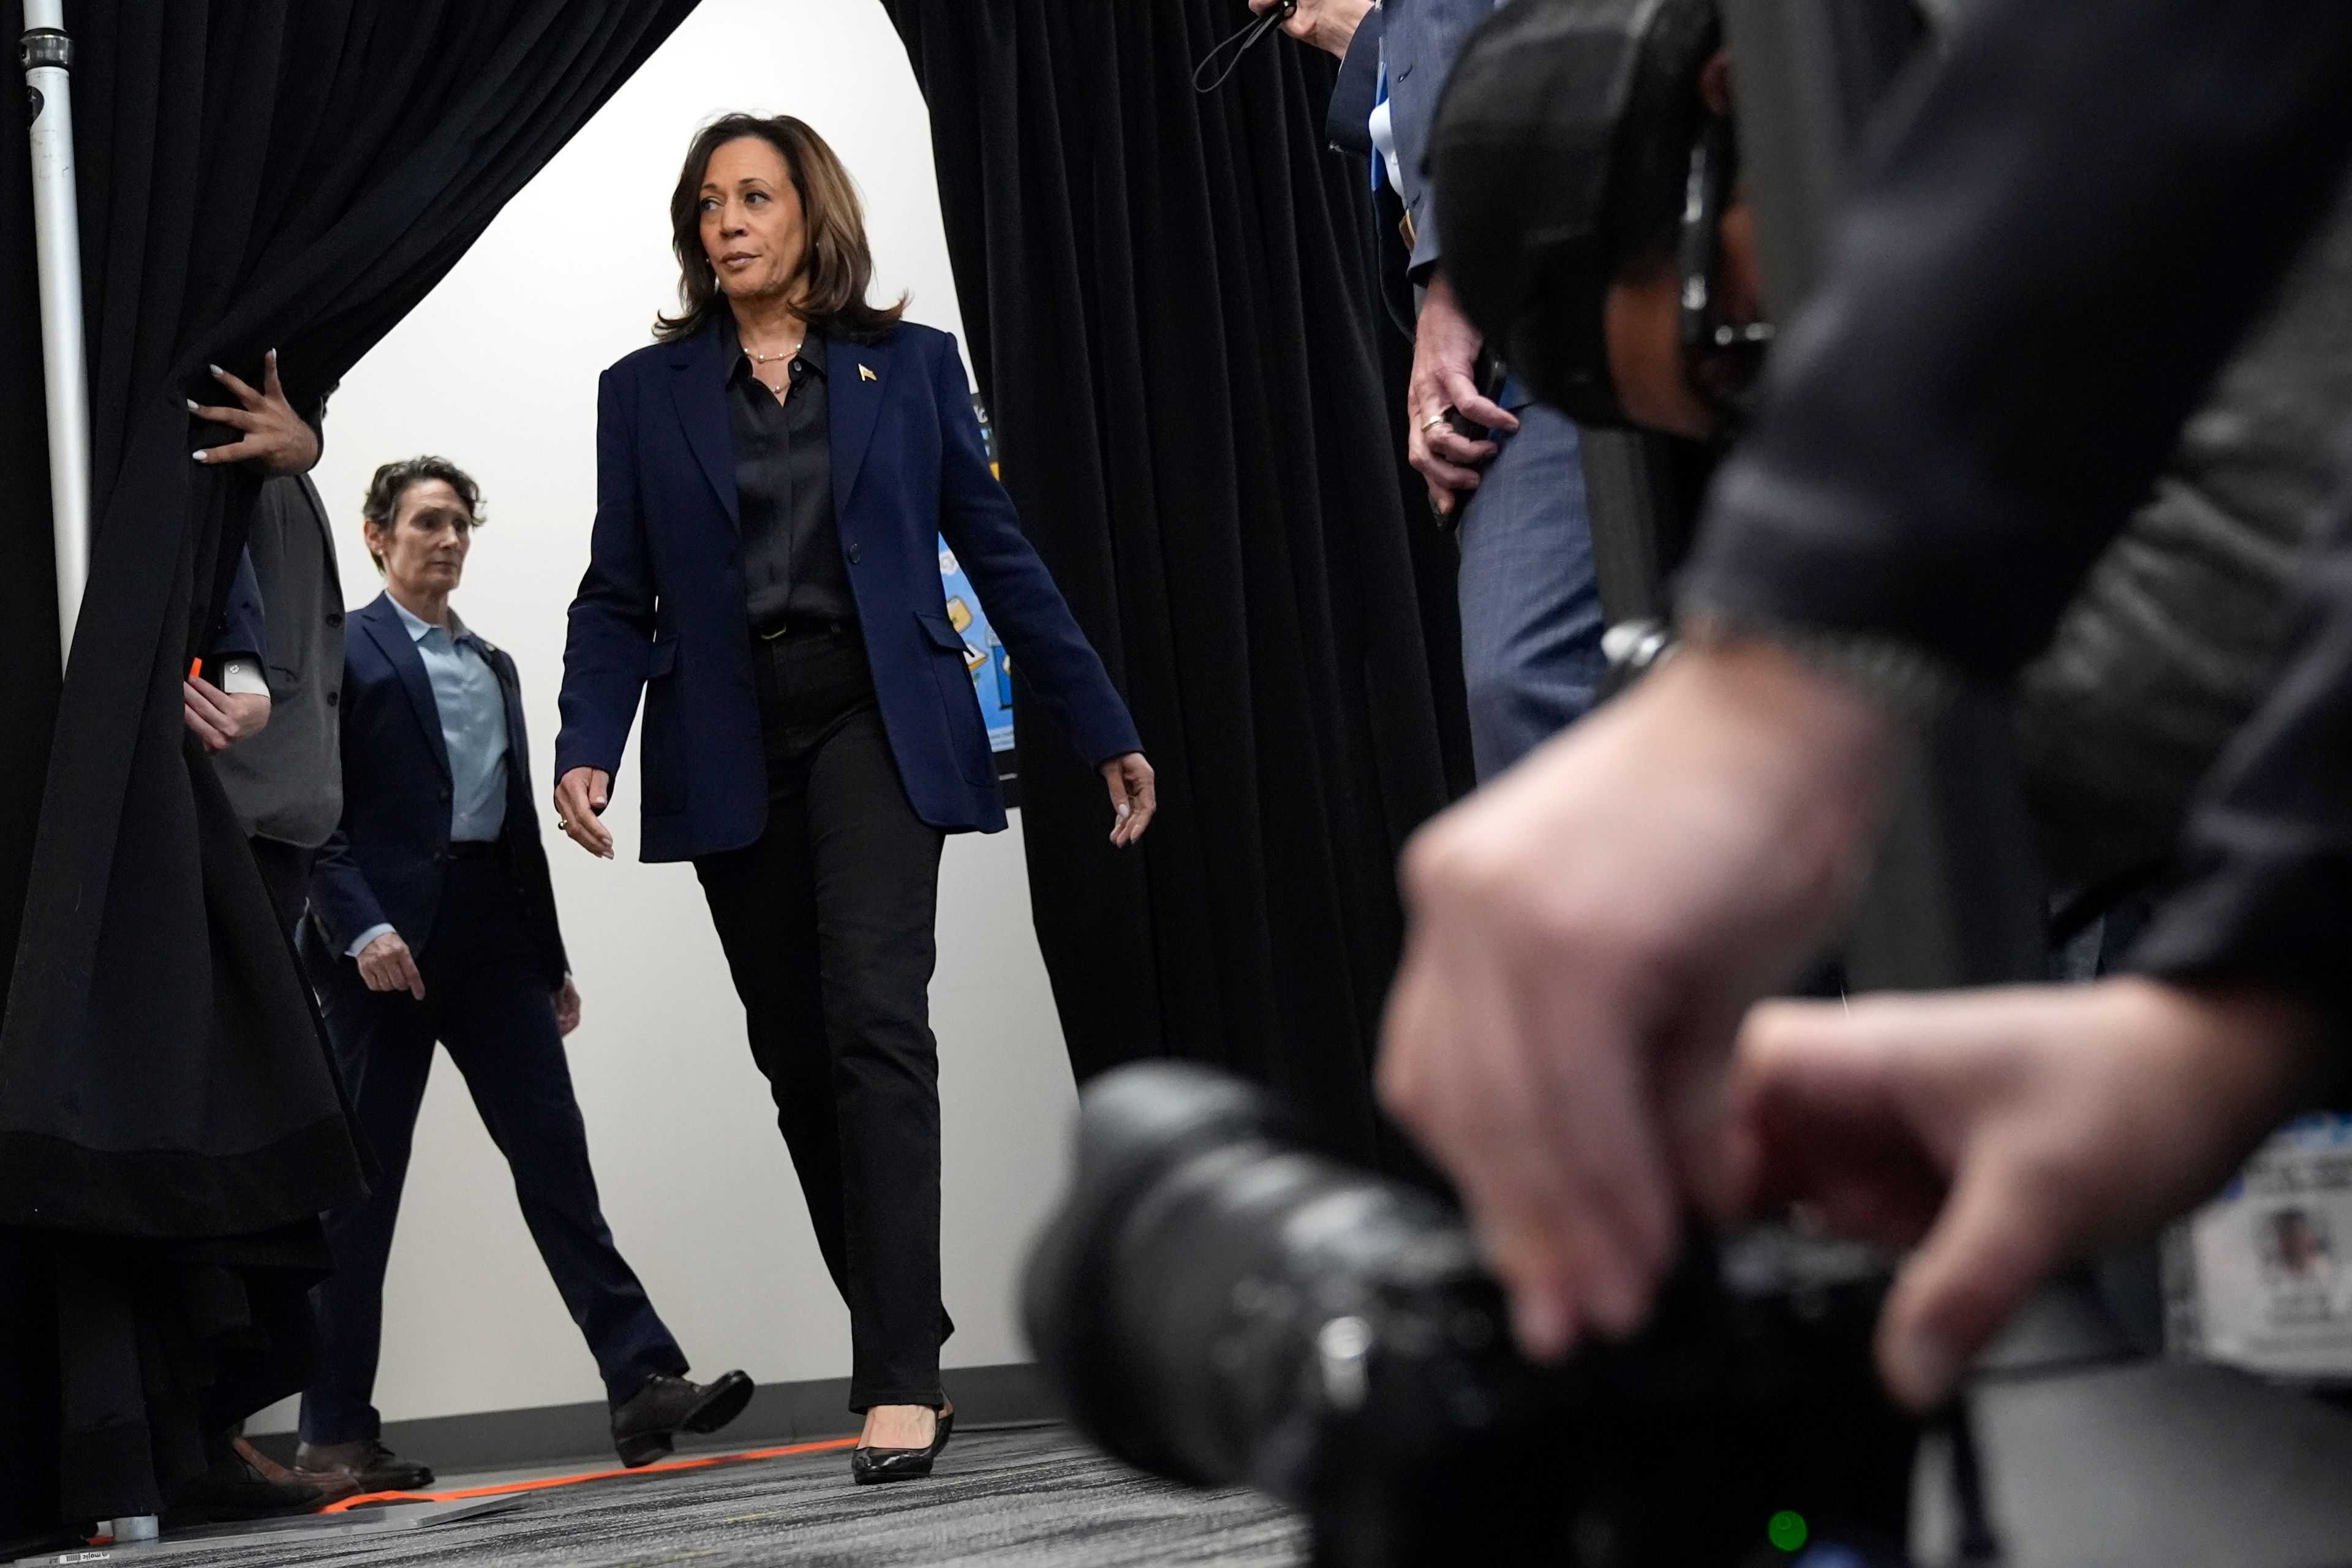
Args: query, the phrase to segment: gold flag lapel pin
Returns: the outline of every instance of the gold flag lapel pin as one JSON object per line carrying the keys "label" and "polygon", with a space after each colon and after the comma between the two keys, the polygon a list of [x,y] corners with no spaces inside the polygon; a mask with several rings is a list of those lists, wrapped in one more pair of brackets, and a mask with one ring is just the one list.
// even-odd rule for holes
{"label": "gold flag lapel pin", "polygon": [[861,363],[858,366],[859,373],[862,380],[869,382],[878,381],[878,376],[868,367]]}

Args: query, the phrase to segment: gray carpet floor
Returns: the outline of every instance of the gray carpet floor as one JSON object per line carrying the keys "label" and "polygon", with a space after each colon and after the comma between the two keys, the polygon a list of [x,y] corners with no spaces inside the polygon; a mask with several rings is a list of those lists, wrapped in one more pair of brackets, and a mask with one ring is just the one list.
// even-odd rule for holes
{"label": "gray carpet floor", "polygon": [[853,1487],[845,1451],[830,1451],[671,1474],[631,1477],[533,1493],[498,1515],[373,1536],[251,1538],[214,1548],[185,1543],[168,1552],[169,1568],[275,1568],[300,1564],[516,1567],[558,1563],[593,1568],[648,1568],[675,1563],[698,1568],[919,1568],[1035,1564],[1049,1568],[1124,1568],[1128,1565],[1219,1564],[1219,1568],[1293,1568],[1305,1561],[1303,1530],[1295,1520],[1251,1493],[1192,1493],[1136,1474],[1094,1452],[1064,1428],[1046,1427],[958,1435],[928,1482]]}

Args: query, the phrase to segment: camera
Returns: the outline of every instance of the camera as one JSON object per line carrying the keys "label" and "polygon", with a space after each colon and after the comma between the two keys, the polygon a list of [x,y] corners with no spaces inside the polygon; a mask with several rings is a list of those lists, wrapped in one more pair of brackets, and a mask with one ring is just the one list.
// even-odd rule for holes
{"label": "camera", "polygon": [[1305,1511],[1318,1568],[1396,1568],[1481,1557],[1589,1568],[1758,1568],[1772,1563],[1887,1568],[1902,1563],[1916,1426],[1884,1396],[1869,1363],[1870,1337],[1889,1276],[1879,1256],[1771,1228],[1717,1243],[1696,1236],[1637,1339],[1588,1346],[1556,1367],[1530,1363],[1513,1348],[1503,1299],[1458,1215],[1438,1198],[1341,1164],[1294,1144],[1273,1104],[1253,1086],[1196,1066],[1147,1062],[1104,1075],[1083,1094],[1073,1189],[1030,1259],[1024,1306],[1030,1340],[1081,1430],[1137,1468],[1201,1488],[1248,1483]]}

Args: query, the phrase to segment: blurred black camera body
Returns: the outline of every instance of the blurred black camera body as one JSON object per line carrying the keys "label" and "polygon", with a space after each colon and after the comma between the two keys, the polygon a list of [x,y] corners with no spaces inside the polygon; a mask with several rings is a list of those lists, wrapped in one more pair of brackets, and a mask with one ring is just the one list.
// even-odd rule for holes
{"label": "blurred black camera body", "polygon": [[1198,1486],[1250,1483],[1307,1511],[1318,1568],[1391,1568],[1486,1558],[1591,1568],[1734,1568],[1796,1562],[1900,1564],[1916,1431],[1881,1394],[1867,1352],[1886,1276],[1861,1254],[1764,1232],[1718,1248],[1696,1243],[1637,1341],[1587,1349],[1556,1369],[1531,1365],[1512,1348],[1503,1300],[1458,1217],[1433,1199],[1287,1144],[1267,1101],[1250,1086],[1199,1068],[1154,1062],[1108,1074],[1086,1091],[1072,1195],[1032,1258],[1024,1295],[1028,1333],[1081,1428],[1108,1450],[1139,1468]]}

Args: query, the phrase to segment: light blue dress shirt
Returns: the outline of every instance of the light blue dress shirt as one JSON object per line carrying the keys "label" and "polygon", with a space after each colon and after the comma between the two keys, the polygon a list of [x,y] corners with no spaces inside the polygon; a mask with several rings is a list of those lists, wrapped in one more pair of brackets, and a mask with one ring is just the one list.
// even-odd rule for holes
{"label": "light blue dress shirt", "polygon": [[[485,647],[451,611],[449,630],[426,623],[393,599],[392,604],[415,646],[430,681],[451,773],[452,796],[450,837],[453,842],[494,841],[500,836],[506,809],[506,762],[509,745],[503,694]],[[393,926],[383,922],[361,932],[346,951],[352,957]]]}

